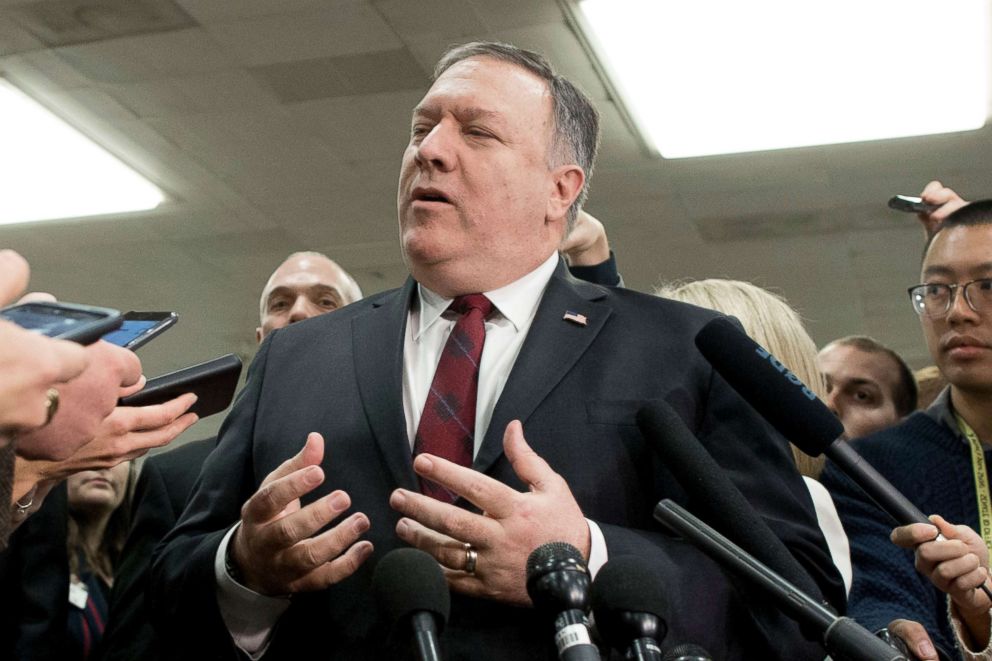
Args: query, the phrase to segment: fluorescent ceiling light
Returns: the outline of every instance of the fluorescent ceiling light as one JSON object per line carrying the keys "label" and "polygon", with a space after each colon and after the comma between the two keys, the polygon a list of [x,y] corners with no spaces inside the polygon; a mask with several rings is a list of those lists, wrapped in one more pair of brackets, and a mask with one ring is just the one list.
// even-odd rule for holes
{"label": "fluorescent ceiling light", "polygon": [[837,0],[822,2],[785,0],[579,0],[578,21],[630,115],[650,144],[667,159],[965,131],[983,127],[989,112],[990,17],[988,0]]}
{"label": "fluorescent ceiling light", "polygon": [[0,224],[68,218],[154,209],[166,198],[162,191],[125,164],[6,81],[0,78]]}

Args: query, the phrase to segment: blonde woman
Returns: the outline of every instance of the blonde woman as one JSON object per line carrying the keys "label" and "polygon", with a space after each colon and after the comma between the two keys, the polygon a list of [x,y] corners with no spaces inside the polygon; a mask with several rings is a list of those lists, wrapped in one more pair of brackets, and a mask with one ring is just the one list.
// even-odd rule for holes
{"label": "blonde woman", "polygon": [[[786,367],[800,378],[821,398],[825,395],[825,381],[816,366],[817,347],[806,330],[799,314],[780,296],[747,282],[721,279],[707,279],[671,284],[658,288],[654,293],[659,296],[698,305],[734,316],[740,321],[748,335],[775,355]],[[852,574],[848,541],[831,498],[822,485],[816,481],[823,467],[824,457],[812,458],[793,445],[792,450],[797,467],[804,478],[814,504],[819,525],[827,542],[834,562],[842,576],[846,589],[850,590]]]}

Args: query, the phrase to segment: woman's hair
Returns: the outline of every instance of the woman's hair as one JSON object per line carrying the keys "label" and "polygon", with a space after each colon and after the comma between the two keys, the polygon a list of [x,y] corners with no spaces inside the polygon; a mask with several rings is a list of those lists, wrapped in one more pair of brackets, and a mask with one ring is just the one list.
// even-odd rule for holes
{"label": "woman's hair", "polygon": [[[806,330],[799,314],[781,296],[747,282],[721,279],[706,280],[674,282],[657,288],[654,293],[659,296],[689,303],[721,312],[736,317],[752,339],[767,349],[821,398],[826,394],[825,378],[816,366],[816,345]],[[816,478],[822,470],[825,459],[810,457],[793,445],[792,450],[797,467],[803,475]]]}
{"label": "woman's hair", "polygon": [[136,475],[134,462],[130,462],[128,476],[123,499],[111,515],[98,548],[88,548],[80,529],[80,524],[71,510],[68,519],[67,545],[70,573],[80,576],[80,555],[84,560],[86,566],[97,574],[106,577],[113,577],[130,527],[132,494]]}

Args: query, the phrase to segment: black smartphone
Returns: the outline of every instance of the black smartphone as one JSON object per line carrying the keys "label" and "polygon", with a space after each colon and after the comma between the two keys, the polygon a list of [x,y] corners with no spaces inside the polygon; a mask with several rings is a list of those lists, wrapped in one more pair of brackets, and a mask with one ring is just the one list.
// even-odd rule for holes
{"label": "black smartphone", "polygon": [[86,345],[97,341],[105,334],[119,327],[123,321],[121,313],[114,309],[59,302],[32,302],[0,308],[0,317],[27,329],[49,337],[73,341]]}
{"label": "black smartphone", "polygon": [[912,213],[928,213],[934,210],[935,207],[923,201],[922,198],[916,196],[896,195],[889,199],[888,206],[892,209],[903,212]]}
{"label": "black smartphone", "polygon": [[189,409],[201,418],[223,411],[232,401],[242,369],[242,361],[235,354],[228,354],[218,358],[150,379],[142,390],[119,400],[119,405],[128,406],[143,406],[163,403],[185,393],[192,392],[198,396],[197,402]]}
{"label": "black smartphone", "polygon": [[133,350],[142,346],[175,324],[179,318],[175,312],[163,311],[129,311],[123,315],[123,323],[119,328],[104,335],[102,339],[111,343]]}

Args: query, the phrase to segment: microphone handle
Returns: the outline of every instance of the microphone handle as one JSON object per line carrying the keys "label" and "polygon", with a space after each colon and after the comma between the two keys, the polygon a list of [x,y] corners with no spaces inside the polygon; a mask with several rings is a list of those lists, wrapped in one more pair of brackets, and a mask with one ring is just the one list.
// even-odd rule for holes
{"label": "microphone handle", "polygon": [[413,629],[413,637],[416,654],[418,661],[441,661],[439,646],[434,615],[428,611],[419,611],[412,614],[411,621]]}
{"label": "microphone handle", "polygon": [[631,661],[661,661],[661,650],[656,640],[652,638],[646,637],[633,640],[624,658]]}
{"label": "microphone handle", "polygon": [[602,661],[598,649],[590,640],[588,620],[584,612],[577,609],[572,609],[562,612],[555,620],[555,643],[560,661]]}

